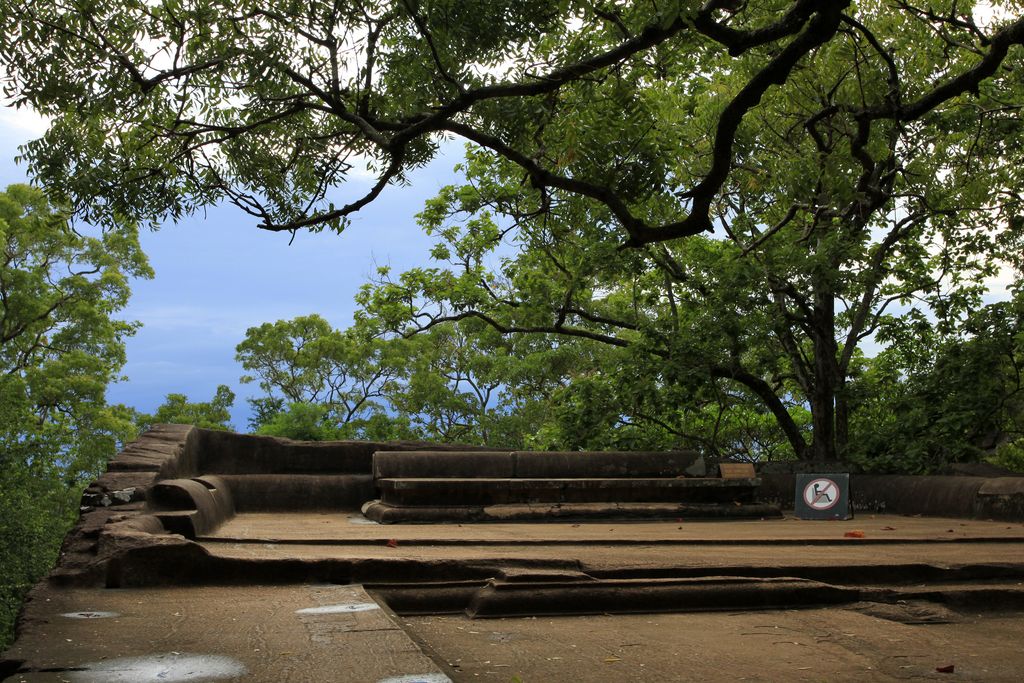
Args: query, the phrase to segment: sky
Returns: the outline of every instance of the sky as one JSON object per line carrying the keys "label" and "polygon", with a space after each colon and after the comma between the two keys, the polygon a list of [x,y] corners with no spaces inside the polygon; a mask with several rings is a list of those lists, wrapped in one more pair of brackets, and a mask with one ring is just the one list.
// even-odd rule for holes
{"label": "sky", "polygon": [[[237,396],[231,419],[235,429],[246,431],[250,412],[245,398],[261,394],[255,384],[241,385],[242,367],[234,360],[235,348],[250,326],[317,312],[339,329],[351,323],[355,294],[380,265],[390,265],[397,273],[426,262],[431,241],[414,222],[415,213],[443,186],[458,180],[452,168],[461,160],[461,144],[449,144],[431,164],[413,173],[408,187],[389,187],[382,196],[354,216],[351,225],[340,235],[299,233],[289,247],[290,235],[258,230],[255,219],[228,205],[140,235],[142,246],[156,273],[155,279],[134,281],[130,303],[120,317],[141,322],[143,326],[126,344],[128,361],[122,372],[128,379],[110,386],[108,400],[152,413],[168,393],[185,393],[192,401],[209,401],[220,383],[230,386]],[[0,188],[28,180],[24,166],[15,164],[18,146],[42,134],[46,123],[30,113],[0,107]]]}

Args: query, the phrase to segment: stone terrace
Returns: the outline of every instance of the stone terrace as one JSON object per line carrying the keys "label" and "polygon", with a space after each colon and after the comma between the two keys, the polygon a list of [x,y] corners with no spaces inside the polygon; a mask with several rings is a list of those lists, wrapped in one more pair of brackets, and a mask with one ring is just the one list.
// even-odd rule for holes
{"label": "stone terrace", "polygon": [[[219,680],[272,681],[406,681],[891,680],[946,677],[944,666],[969,680],[1020,680],[1024,597],[1024,479],[954,477],[900,478],[852,477],[858,516],[843,522],[808,522],[777,514],[776,504],[792,491],[792,477],[769,475],[722,499],[697,502],[765,512],[764,516],[707,521],[708,510],[685,500],[559,500],[498,498],[478,480],[653,479],[704,483],[667,485],[683,490],[725,486],[719,479],[694,477],[702,465],[688,454],[642,455],[637,471],[601,471],[614,457],[578,478],[560,465],[538,477],[478,467],[482,459],[495,467],[516,467],[531,455],[462,455],[466,468],[448,477],[418,476],[457,450],[410,443],[301,443],[160,425],[124,451],[85,495],[81,522],[67,538],[58,568],[34,589],[20,619],[18,639],[0,663],[0,676],[13,680],[130,681]],[[467,479],[467,490],[435,486],[446,498],[388,499],[384,479]],[[386,506],[457,518],[445,523],[377,524],[359,511],[383,491]],[[373,453],[387,453],[375,475]]]}

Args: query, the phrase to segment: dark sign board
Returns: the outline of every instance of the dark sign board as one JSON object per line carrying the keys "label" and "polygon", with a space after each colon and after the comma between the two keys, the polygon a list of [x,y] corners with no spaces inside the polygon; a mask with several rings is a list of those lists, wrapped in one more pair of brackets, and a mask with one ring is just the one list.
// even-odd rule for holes
{"label": "dark sign board", "polygon": [[844,520],[851,519],[849,487],[849,474],[828,473],[830,474],[796,474],[795,512],[796,518],[811,520]]}

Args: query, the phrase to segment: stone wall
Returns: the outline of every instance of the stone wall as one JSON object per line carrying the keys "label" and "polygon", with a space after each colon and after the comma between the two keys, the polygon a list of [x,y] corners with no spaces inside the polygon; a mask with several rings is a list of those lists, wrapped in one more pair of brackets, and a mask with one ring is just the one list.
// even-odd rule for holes
{"label": "stone wall", "polygon": [[[850,474],[851,500],[854,512],[883,513],[1024,521],[1024,477],[996,477],[883,475]],[[779,504],[785,509],[792,509],[795,496],[795,477],[792,473],[764,472],[760,474],[762,482],[761,500]],[[817,471],[825,473],[838,471],[827,467]]]}

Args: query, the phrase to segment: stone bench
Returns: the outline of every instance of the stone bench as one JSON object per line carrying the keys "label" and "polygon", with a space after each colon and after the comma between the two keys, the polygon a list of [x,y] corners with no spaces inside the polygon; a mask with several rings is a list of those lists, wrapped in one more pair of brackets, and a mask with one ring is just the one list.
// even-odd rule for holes
{"label": "stone bench", "polygon": [[474,521],[527,519],[531,520],[606,517],[761,517],[777,513],[777,509],[755,504],[755,493],[760,483],[757,478],[707,479],[704,461],[698,453],[686,451],[662,452],[545,452],[511,451],[459,452],[379,451],[373,455],[374,484],[382,497],[363,506],[364,515],[378,522]]}

